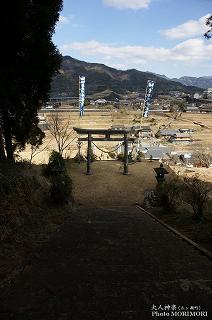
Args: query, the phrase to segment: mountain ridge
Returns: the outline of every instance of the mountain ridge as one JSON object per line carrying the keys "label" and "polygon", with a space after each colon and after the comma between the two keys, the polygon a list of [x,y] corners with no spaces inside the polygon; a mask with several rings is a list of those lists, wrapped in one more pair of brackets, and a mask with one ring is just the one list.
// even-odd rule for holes
{"label": "mountain ridge", "polygon": [[51,96],[78,96],[79,89],[78,82],[79,75],[84,75],[86,78],[86,94],[90,96],[107,92],[107,95],[123,95],[129,92],[136,92],[144,94],[148,79],[156,81],[155,93],[167,93],[170,91],[181,91],[187,93],[193,93],[197,91],[201,91],[203,89],[191,86],[186,86],[178,82],[176,82],[163,76],[160,76],[153,73],[140,71],[135,69],[124,70],[119,70],[100,63],[91,63],[79,60],[69,56],[63,56],[60,72],[53,78],[51,89]]}
{"label": "mountain ridge", "polygon": [[184,77],[177,78],[173,78],[170,80],[174,81],[179,82],[184,85],[189,86],[195,86],[199,87],[203,89],[212,88],[212,76],[193,77],[187,76],[182,76]]}

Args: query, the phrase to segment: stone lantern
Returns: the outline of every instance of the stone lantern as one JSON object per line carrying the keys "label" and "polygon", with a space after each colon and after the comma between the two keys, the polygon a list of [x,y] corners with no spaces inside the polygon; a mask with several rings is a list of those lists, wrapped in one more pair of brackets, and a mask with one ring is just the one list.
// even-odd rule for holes
{"label": "stone lantern", "polygon": [[170,173],[164,168],[162,162],[158,168],[154,168],[154,170],[156,173],[156,177],[158,184],[160,184],[164,182],[165,180],[165,174],[166,174]]}

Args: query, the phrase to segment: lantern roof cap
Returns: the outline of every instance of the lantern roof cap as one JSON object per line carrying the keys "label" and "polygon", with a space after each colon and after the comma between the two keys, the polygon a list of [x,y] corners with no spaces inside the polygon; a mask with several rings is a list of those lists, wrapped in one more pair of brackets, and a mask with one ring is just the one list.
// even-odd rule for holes
{"label": "lantern roof cap", "polygon": [[155,174],[168,174],[169,172],[164,168],[162,162],[159,167],[155,168],[154,167],[154,171],[157,173]]}

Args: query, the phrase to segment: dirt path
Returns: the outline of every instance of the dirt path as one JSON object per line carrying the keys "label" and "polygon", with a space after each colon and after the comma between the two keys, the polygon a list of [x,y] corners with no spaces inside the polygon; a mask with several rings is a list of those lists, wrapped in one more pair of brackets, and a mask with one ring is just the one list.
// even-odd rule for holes
{"label": "dirt path", "polygon": [[[154,304],[156,307],[168,305],[174,308],[200,307],[202,311],[209,311],[212,299],[212,277],[211,264],[208,259],[135,207],[86,208],[82,206],[49,242],[38,257],[27,266],[14,285],[8,292],[4,292],[3,303],[0,315],[1,320],[119,320],[145,320],[152,319],[151,310]],[[212,317],[210,312],[208,318]]]}
{"label": "dirt path", "polygon": [[77,203],[81,204],[88,207],[109,206],[124,205],[132,205],[136,203],[142,203],[145,191],[150,189],[151,190],[155,188],[156,182],[154,168],[159,166],[159,161],[151,162],[139,162],[129,165],[129,175],[127,176],[123,175],[123,163],[118,161],[97,161],[91,164],[93,175],[89,176],[86,175],[86,163],[76,164],[78,163],[72,163],[68,169],[73,182],[74,190],[74,197]]}

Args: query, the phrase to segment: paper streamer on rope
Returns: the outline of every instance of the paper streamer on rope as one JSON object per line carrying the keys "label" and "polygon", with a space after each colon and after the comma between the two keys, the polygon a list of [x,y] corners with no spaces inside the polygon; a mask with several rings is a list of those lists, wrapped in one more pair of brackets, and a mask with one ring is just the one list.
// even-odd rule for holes
{"label": "paper streamer on rope", "polygon": [[152,97],[155,84],[155,81],[151,80],[148,80],[147,83],[145,98],[144,102],[143,117],[146,118],[148,117],[149,110],[152,102]]}
{"label": "paper streamer on rope", "polygon": [[85,96],[85,76],[79,76],[79,108],[80,116],[83,116],[84,112],[84,108]]}

